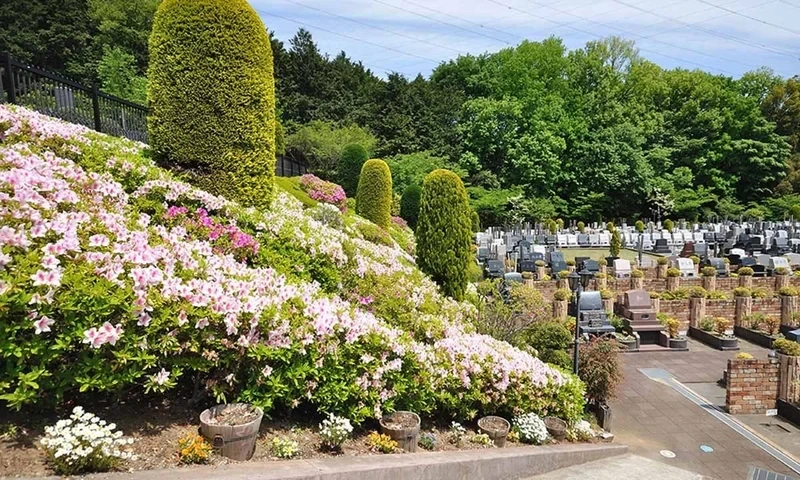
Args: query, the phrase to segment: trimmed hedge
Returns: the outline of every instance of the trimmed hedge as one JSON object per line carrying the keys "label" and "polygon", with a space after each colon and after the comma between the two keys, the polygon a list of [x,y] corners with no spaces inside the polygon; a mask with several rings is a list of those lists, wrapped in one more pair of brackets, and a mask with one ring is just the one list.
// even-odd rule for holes
{"label": "trimmed hedge", "polygon": [[385,229],[388,229],[391,219],[392,193],[392,179],[389,167],[383,160],[372,159],[363,164],[359,179],[356,197],[356,213]]}
{"label": "trimmed hedge", "polygon": [[461,179],[454,173],[448,170],[438,169],[427,175],[424,180],[420,202],[419,217],[417,228],[417,262],[420,269],[431,276],[445,294],[459,300],[463,298],[467,283],[468,264],[470,260],[471,229],[470,208],[467,193]]}
{"label": "trimmed hedge", "polygon": [[408,224],[413,229],[415,229],[418,222],[420,199],[422,190],[420,186],[415,184],[411,184],[405,190],[401,198],[400,209],[400,215]]}
{"label": "trimmed hedge", "polygon": [[149,44],[150,63],[148,71],[149,137],[155,160],[166,167],[184,172],[197,187],[234,199],[247,206],[267,206],[272,198],[275,161],[276,139],[275,101],[272,51],[267,31],[259,16],[245,0],[164,0],[156,12]]}
{"label": "trimmed hedge", "polygon": [[480,224],[480,219],[479,214],[474,209],[471,213],[471,219],[472,231],[476,233],[481,231]]}
{"label": "trimmed hedge", "polygon": [[356,194],[360,176],[363,165],[368,159],[368,154],[366,149],[360,144],[349,144],[344,147],[341,154],[338,169],[338,182],[345,191],[347,195],[352,197]]}

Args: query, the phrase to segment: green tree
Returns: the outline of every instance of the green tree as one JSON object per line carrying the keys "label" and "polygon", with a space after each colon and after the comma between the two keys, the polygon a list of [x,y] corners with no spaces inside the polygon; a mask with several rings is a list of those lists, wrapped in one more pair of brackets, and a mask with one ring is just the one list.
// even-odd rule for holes
{"label": "green tree", "polygon": [[309,169],[321,178],[334,181],[338,179],[336,173],[341,156],[345,146],[352,144],[359,144],[371,155],[375,148],[377,140],[374,136],[364,129],[356,125],[339,126],[331,122],[313,121],[300,127],[286,138],[286,155],[295,160],[308,165]]}
{"label": "green tree", "polygon": [[400,215],[408,224],[413,229],[415,229],[417,224],[419,212],[420,201],[422,189],[419,185],[412,184],[405,189],[401,198],[400,209]]}
{"label": "green tree", "polygon": [[98,65],[98,77],[101,87],[104,92],[136,103],[145,104],[147,100],[147,79],[143,76],[137,74],[134,56],[127,53],[119,47],[107,48]]}
{"label": "green tree", "polygon": [[471,213],[471,219],[472,231],[477,233],[481,231],[480,217],[476,211],[472,210]]}
{"label": "green tree", "polygon": [[349,144],[343,148],[339,162],[338,169],[338,179],[339,183],[348,195],[352,197],[356,192],[358,185],[358,181],[363,165],[369,158],[367,150],[361,144]]}
{"label": "green tree", "polygon": [[609,252],[612,257],[618,257],[621,250],[622,244],[620,235],[618,229],[614,228],[611,234]]}
{"label": "green tree", "polygon": [[392,195],[392,177],[388,166],[383,160],[371,159],[364,163],[359,179],[356,198],[356,213],[383,228],[388,229],[391,219]]}
{"label": "green tree", "polygon": [[426,175],[434,170],[449,167],[448,159],[434,155],[429,151],[423,151],[406,154],[399,154],[389,158],[386,161],[392,172],[393,183],[395,191],[402,192],[410,185],[414,184],[421,185]]}
{"label": "green tree", "polygon": [[273,82],[273,62],[269,37],[257,13],[243,0],[166,0],[158,7],[150,40],[150,53],[148,101],[151,108],[149,119],[150,143],[157,161],[172,168],[188,172],[191,179],[207,191],[240,201],[244,205],[260,206],[269,204],[272,196],[275,161],[275,100]]}
{"label": "green tree", "polygon": [[641,220],[637,220],[635,223],[635,227],[636,231],[640,233],[644,232],[644,228],[645,228],[644,224]]}
{"label": "green tree", "polygon": [[460,178],[451,171],[440,169],[432,172],[425,177],[420,202],[419,219],[416,231],[417,237],[417,262],[421,270],[431,276],[445,294],[459,301],[463,298],[466,289],[468,264],[470,260],[471,226],[469,202],[466,191]]}

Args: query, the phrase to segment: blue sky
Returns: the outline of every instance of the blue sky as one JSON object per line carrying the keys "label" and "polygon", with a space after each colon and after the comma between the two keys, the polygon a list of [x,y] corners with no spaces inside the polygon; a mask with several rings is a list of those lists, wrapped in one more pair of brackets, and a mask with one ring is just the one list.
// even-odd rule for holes
{"label": "blue sky", "polygon": [[427,76],[437,64],[462,54],[492,52],[515,45],[524,39],[540,40],[554,34],[563,39],[569,49],[579,48],[590,40],[613,35],[635,40],[642,56],[665,67],[700,68],[714,73],[735,76],[765,65],[784,77],[800,74],[800,0],[414,0],[250,0],[270,30],[286,43],[301,26],[311,31],[322,52],[334,55],[343,50],[354,60],[359,60],[382,77],[392,70],[411,76],[421,73]]}

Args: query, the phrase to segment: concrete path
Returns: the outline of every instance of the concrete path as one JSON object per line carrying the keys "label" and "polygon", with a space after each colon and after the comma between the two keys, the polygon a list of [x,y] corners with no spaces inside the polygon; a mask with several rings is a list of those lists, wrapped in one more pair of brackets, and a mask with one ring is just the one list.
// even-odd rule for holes
{"label": "concrete path", "polygon": [[661,480],[700,480],[706,478],[701,475],[674,467],[667,466],[659,462],[635,455],[630,454],[554,471],[527,479],[528,480],[611,480],[634,479]]}
{"label": "concrete path", "polygon": [[[612,430],[616,437],[615,442],[629,445],[631,453],[660,463],[721,480],[746,479],[751,466],[765,468],[782,474],[798,476],[783,464],[669,386],[652,380],[639,371],[640,368],[664,369],[691,390],[693,383],[712,383],[720,379],[729,359],[734,357],[737,352],[722,352],[690,339],[689,352],[647,352],[623,354],[625,379],[618,398],[611,402],[614,417]],[[766,357],[768,350],[740,340],[741,348],[759,358]],[[660,454],[660,450],[670,450],[676,454],[675,458],[665,458]],[[701,446],[713,449],[707,453]]]}

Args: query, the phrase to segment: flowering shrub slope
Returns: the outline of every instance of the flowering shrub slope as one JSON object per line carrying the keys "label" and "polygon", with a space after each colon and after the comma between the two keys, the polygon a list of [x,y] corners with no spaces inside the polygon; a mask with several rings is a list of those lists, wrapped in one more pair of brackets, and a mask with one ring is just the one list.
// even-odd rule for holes
{"label": "flowering shrub slope", "polygon": [[506,343],[473,332],[469,326],[476,309],[444,297],[414,265],[413,257],[397,246],[378,245],[362,238],[357,227],[367,221],[352,215],[342,229],[329,227],[306,213],[298,200],[282,193],[269,210],[248,209],[177,180],[148,160],[145,145],[106,136],[22,109],[3,105],[0,109],[0,311],[0,402],[15,409],[31,403],[52,403],[83,392],[162,392],[199,383],[219,401],[243,400],[265,408],[310,406],[321,412],[344,415],[356,423],[399,408],[467,417],[494,412],[534,412],[578,419],[583,407],[583,383]]}

